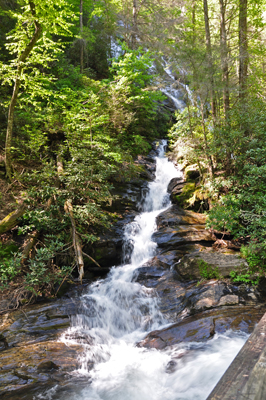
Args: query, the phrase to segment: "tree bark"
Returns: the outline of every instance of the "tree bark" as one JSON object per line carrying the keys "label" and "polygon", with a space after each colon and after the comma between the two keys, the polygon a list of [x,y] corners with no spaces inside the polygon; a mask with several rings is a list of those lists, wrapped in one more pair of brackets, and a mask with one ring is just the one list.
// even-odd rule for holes
{"label": "tree bark", "polygon": [[211,178],[213,177],[214,172],[214,168],[212,158],[210,154],[208,142],[206,131],[205,123],[204,118],[204,104],[202,100],[201,101],[201,121],[204,138],[205,150],[205,152],[208,164],[209,173]]}
{"label": "tree bark", "polygon": [[80,0],[80,12],[79,16],[80,28],[81,39],[80,44],[80,72],[83,73],[84,67],[84,43],[82,35],[83,33],[83,0]]}
{"label": "tree bark", "polygon": [[132,49],[135,49],[136,47],[137,29],[137,0],[133,0],[133,16],[132,33],[132,39],[131,41],[132,45]]}
{"label": "tree bark", "polygon": [[[225,17],[226,9],[226,0],[220,0],[220,38],[221,60],[222,73],[223,93],[223,105],[224,113],[226,124],[229,128],[229,112],[230,108],[229,87],[229,78],[228,55],[227,38]],[[226,160],[225,165],[227,174],[230,175],[231,169],[231,153],[227,142],[226,145]]]}
{"label": "tree bark", "polygon": [[222,0],[218,0],[220,1],[220,37],[221,59],[222,72],[223,92],[223,104],[225,119],[228,120],[228,113],[230,108],[229,91],[229,79],[228,56],[227,38],[225,18],[226,6],[226,1]]}
{"label": "tree bark", "polygon": [[248,52],[247,29],[247,0],[239,0],[239,98],[244,99],[246,95],[247,84],[248,66]]}
{"label": "tree bark", "polygon": [[[34,20],[35,30],[34,34],[29,43],[23,52],[18,59],[17,64],[17,70],[13,92],[9,108],[8,115],[7,131],[6,135],[5,154],[5,158],[6,174],[9,180],[12,181],[12,158],[11,151],[13,131],[14,117],[14,110],[16,105],[20,84],[21,76],[23,69],[23,64],[27,58],[41,36],[42,32],[42,28],[37,20]],[[31,1],[29,1],[30,8],[32,16],[35,17],[36,15],[35,8],[35,4]]]}
{"label": "tree bark", "polygon": [[75,253],[76,261],[78,267],[79,275],[81,283],[82,283],[82,279],[84,275],[84,262],[82,252],[81,242],[76,230],[76,226],[73,212],[73,208],[72,203],[70,199],[68,199],[65,203],[64,207],[66,212],[69,214],[71,222],[72,228],[72,235],[73,245]]}
{"label": "tree bark", "polygon": [[208,7],[208,3],[207,0],[203,0],[204,12],[205,27],[206,45],[207,54],[208,66],[210,73],[210,90],[211,106],[214,125],[216,124],[216,106],[215,99],[214,82],[214,78],[213,63],[212,54],[211,39],[209,23]]}

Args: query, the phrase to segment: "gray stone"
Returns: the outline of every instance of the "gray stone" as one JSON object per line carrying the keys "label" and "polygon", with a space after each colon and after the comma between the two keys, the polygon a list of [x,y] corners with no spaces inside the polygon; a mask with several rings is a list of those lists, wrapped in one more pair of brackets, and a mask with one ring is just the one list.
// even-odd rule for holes
{"label": "gray stone", "polygon": [[239,303],[239,297],[235,295],[225,295],[227,296],[223,296],[220,300],[218,304],[218,306],[233,305],[235,305]]}
{"label": "gray stone", "polygon": [[184,185],[184,182],[183,178],[179,177],[176,178],[172,178],[169,184],[168,183],[167,192],[170,193],[171,193],[176,186],[180,186],[181,189]]}
{"label": "gray stone", "polygon": [[237,255],[231,254],[227,254],[215,252],[205,252],[195,252],[186,255],[181,259],[179,263],[175,264],[175,268],[179,275],[185,280],[198,280],[203,278],[202,274],[200,272],[200,266],[203,266],[205,262],[209,266],[214,270],[218,271],[219,275],[223,277],[229,277],[231,271],[240,268],[248,267],[247,262],[243,259],[242,259]]}

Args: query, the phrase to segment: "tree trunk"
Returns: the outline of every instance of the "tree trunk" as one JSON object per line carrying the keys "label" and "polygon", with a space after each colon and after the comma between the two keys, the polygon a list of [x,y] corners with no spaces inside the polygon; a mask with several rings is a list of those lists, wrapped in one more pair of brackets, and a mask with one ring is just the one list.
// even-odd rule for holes
{"label": "tree trunk", "polygon": [[201,121],[204,138],[205,150],[205,152],[208,164],[208,168],[211,179],[212,178],[214,173],[214,168],[212,158],[210,154],[208,142],[206,131],[205,123],[204,118],[204,104],[202,100],[201,101]]}
{"label": "tree trunk", "polygon": [[80,72],[83,73],[84,67],[84,43],[82,35],[83,35],[83,0],[80,0],[80,12],[79,16],[80,28],[81,41],[80,42]]}
{"label": "tree trunk", "polygon": [[[13,92],[9,108],[8,115],[7,131],[6,135],[5,156],[6,173],[9,180],[12,181],[12,158],[11,151],[13,131],[14,115],[14,110],[16,105],[20,84],[21,75],[23,70],[23,64],[27,58],[41,36],[42,32],[42,28],[37,20],[34,20],[35,27],[35,31],[33,36],[23,52],[18,59],[17,64],[17,72]],[[35,4],[31,1],[29,1],[32,16],[35,17],[36,15],[35,8]]]}
{"label": "tree trunk", "polygon": [[207,0],[203,0],[204,12],[205,26],[206,46],[207,54],[208,66],[210,73],[210,88],[211,106],[214,125],[216,124],[216,105],[215,101],[214,80],[214,76],[212,55],[211,40],[209,23],[208,8],[208,4]]}
{"label": "tree trunk", "polygon": [[247,29],[247,0],[239,0],[239,98],[244,99],[246,95],[247,84],[248,64],[248,52]]}
{"label": "tree trunk", "polygon": [[136,47],[137,29],[137,0],[133,0],[133,16],[132,33],[132,42],[131,40],[132,45],[132,49],[135,49]]}
{"label": "tree trunk", "polygon": [[222,72],[223,92],[223,105],[225,117],[226,120],[228,120],[228,114],[230,106],[229,93],[229,77],[228,58],[227,37],[226,30],[225,15],[226,7],[225,3],[226,4],[224,0],[220,0],[220,37],[221,59]]}
{"label": "tree trunk", "polygon": [[84,275],[84,262],[82,253],[82,249],[80,240],[76,230],[76,226],[73,211],[72,203],[70,199],[65,202],[65,203],[64,207],[66,212],[69,214],[71,222],[72,228],[72,235],[73,245],[75,253],[76,262],[78,267],[79,275],[81,283],[82,283],[82,279]]}
{"label": "tree trunk", "polygon": [[[226,7],[226,0],[220,0],[220,38],[221,60],[222,73],[223,93],[223,105],[224,113],[226,124],[229,128],[229,112],[230,108],[229,87],[229,78],[228,55],[227,38],[225,17]],[[231,154],[230,149],[226,141],[226,157],[225,166],[227,175],[230,175],[231,169]]]}

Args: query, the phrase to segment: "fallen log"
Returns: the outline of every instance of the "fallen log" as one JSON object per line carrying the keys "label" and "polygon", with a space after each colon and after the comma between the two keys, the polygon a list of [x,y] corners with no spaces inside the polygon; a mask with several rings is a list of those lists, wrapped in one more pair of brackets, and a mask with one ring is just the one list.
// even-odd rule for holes
{"label": "fallen log", "polygon": [[24,214],[26,210],[26,207],[23,203],[18,209],[12,212],[2,220],[0,222],[0,235],[10,230],[16,226],[17,224],[17,220]]}

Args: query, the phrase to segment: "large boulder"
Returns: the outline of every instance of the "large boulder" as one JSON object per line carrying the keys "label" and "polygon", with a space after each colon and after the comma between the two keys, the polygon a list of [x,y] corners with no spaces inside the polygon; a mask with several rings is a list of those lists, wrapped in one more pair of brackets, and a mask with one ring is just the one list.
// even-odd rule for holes
{"label": "large boulder", "polygon": [[157,221],[158,230],[154,233],[153,237],[156,242],[160,245],[164,244],[166,246],[171,243],[174,244],[174,242],[179,243],[200,241],[202,240],[211,241],[215,239],[210,232],[205,229],[206,216],[202,214],[184,210],[176,205],[174,205],[167,210],[161,213],[157,218],[156,223]]}
{"label": "large boulder", "polygon": [[199,280],[203,278],[214,277],[229,277],[231,271],[241,268],[247,268],[248,266],[247,262],[243,259],[239,257],[238,253],[234,254],[229,254],[218,252],[213,251],[209,252],[199,251],[201,252],[193,252],[184,256],[179,262],[175,264],[174,268],[183,279],[188,281],[193,280]]}
{"label": "large boulder", "polygon": [[176,178],[172,178],[168,185],[167,190],[167,192],[171,194],[171,193],[175,188],[176,187],[180,187],[181,189],[184,185],[184,181],[182,177],[174,177]]}
{"label": "large boulder", "polygon": [[171,207],[159,214],[156,220],[158,228],[159,229],[163,227],[173,227],[178,228],[179,225],[204,225],[205,228],[206,218],[205,214],[198,213],[191,211],[185,210],[177,205],[170,206]]}

